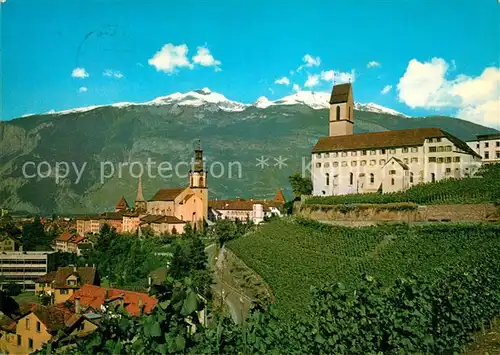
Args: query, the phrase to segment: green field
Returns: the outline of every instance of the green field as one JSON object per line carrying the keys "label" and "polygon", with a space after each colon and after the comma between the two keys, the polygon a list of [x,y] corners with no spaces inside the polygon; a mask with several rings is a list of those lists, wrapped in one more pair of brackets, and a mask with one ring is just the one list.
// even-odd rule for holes
{"label": "green field", "polygon": [[306,200],[304,204],[323,204],[327,205],[344,204],[358,204],[362,203],[371,204],[378,204],[408,202],[412,202],[420,204],[451,204],[474,203],[500,202],[500,164],[491,164],[483,167],[472,177],[455,180],[456,179],[448,179],[433,183],[428,183],[416,185],[404,192],[384,193],[376,193],[343,195],[323,197],[312,197]]}
{"label": "green field", "polygon": [[472,264],[491,255],[495,258],[500,258],[500,226],[492,224],[457,224],[412,226],[400,225],[354,228],[326,225],[309,220],[286,218],[268,224],[256,232],[232,241],[228,245],[246,264],[262,276],[275,293],[277,309],[282,316],[300,315],[304,314],[311,299],[310,287],[339,282],[354,288],[364,272],[368,273],[384,284],[392,283],[397,277],[413,273],[424,276],[429,280],[433,280],[437,274],[437,268],[450,266],[462,262]]}

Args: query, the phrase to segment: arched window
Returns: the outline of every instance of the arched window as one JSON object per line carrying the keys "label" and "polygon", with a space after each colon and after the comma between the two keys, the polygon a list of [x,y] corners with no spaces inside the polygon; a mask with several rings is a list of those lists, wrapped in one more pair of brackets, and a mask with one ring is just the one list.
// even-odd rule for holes
{"label": "arched window", "polygon": [[410,183],[413,183],[414,181],[414,176],[413,172],[410,172]]}
{"label": "arched window", "polygon": [[372,173],[370,173],[370,183],[373,184],[375,180],[374,178],[374,174]]}
{"label": "arched window", "polygon": [[350,173],[350,185],[353,185],[353,181],[354,177],[353,173]]}
{"label": "arched window", "polygon": [[431,173],[431,181],[434,182],[435,182],[435,173]]}
{"label": "arched window", "polygon": [[394,178],[391,178],[391,185],[395,185],[395,181]]}
{"label": "arched window", "polygon": [[326,185],[329,186],[330,182],[330,178],[329,173],[326,173]]}
{"label": "arched window", "polygon": [[336,109],[336,120],[340,120],[340,106],[337,106]]}
{"label": "arched window", "polygon": [[203,177],[200,177],[199,182],[199,187],[204,187],[204,181]]}

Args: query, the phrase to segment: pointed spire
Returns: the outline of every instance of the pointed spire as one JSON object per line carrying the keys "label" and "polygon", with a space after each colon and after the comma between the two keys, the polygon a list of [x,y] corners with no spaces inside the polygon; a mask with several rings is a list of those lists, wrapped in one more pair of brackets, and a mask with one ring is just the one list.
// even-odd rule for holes
{"label": "pointed spire", "polygon": [[141,175],[139,178],[137,191],[136,202],[141,202],[145,201],[144,199],[142,187],[142,180]]}
{"label": "pointed spire", "polygon": [[201,139],[199,139],[198,138],[197,143],[195,150],[199,150],[197,151],[201,150]]}

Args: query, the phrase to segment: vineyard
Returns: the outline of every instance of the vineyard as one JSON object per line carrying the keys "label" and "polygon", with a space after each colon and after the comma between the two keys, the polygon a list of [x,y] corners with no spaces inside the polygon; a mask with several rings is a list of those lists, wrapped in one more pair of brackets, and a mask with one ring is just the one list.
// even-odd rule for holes
{"label": "vineyard", "polygon": [[475,264],[490,255],[492,259],[500,260],[500,226],[492,224],[473,225],[457,224],[422,226],[414,226],[400,225],[354,228],[326,225],[309,220],[288,218],[272,222],[264,226],[261,230],[232,241],[228,245],[246,264],[260,274],[271,287],[276,297],[276,306],[280,316],[286,318],[295,314],[303,315],[311,299],[310,287],[318,287],[324,284],[342,282],[347,289],[355,287],[359,282],[363,272],[372,275],[384,285],[388,285],[399,277],[412,273],[423,277],[430,282],[438,278],[440,268],[461,264]]}
{"label": "vineyard", "polygon": [[419,204],[454,204],[471,203],[500,202],[500,164],[491,164],[483,167],[472,177],[460,179],[447,179],[432,183],[427,183],[416,185],[403,192],[385,193],[376,193],[358,194],[308,198],[305,202],[307,204],[321,204],[325,205],[371,203],[379,204],[405,202],[413,202]]}

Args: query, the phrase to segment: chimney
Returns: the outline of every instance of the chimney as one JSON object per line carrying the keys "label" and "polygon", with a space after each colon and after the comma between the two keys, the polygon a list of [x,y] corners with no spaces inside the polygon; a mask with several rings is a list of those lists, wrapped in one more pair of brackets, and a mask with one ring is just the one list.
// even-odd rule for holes
{"label": "chimney", "polygon": [[80,296],[76,296],[75,299],[75,312],[76,314],[80,314],[81,313]]}

